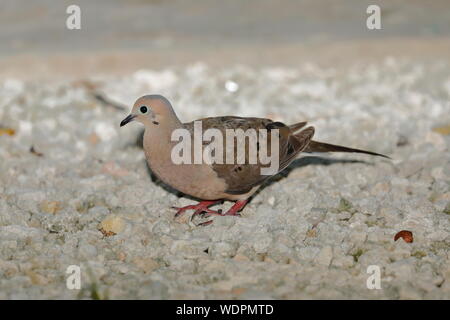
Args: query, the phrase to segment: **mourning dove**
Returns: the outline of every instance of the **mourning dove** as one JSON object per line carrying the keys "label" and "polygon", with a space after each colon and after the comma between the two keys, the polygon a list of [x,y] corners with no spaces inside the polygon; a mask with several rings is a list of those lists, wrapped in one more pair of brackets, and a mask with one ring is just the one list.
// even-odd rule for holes
{"label": "mourning dove", "polygon": [[[193,122],[185,123],[181,122],[174,111],[170,102],[164,97],[160,95],[147,95],[139,98],[135,103],[130,114],[120,123],[121,127],[134,120],[142,123],[145,128],[143,146],[148,164],[154,174],[166,184],[184,193],[200,200],[198,204],[177,208],[176,217],[188,210],[194,210],[194,215],[203,214],[207,216],[214,215],[238,215],[250,198],[267,179],[286,168],[296,157],[301,152],[354,152],[386,157],[377,153],[319,142],[311,140],[314,134],[314,127],[305,128],[306,122],[289,125],[263,118],[246,118],[233,116],[213,117],[200,119]],[[249,146],[245,145],[245,163],[239,165],[235,156],[232,162],[217,163],[195,163],[191,161],[187,163],[175,163],[173,157],[173,150],[180,141],[173,141],[172,133],[178,129],[183,129],[190,133],[194,132],[195,122],[200,122],[204,133],[208,129],[218,129],[226,138],[225,129],[256,129],[267,129],[267,140],[258,140],[257,147],[259,152],[259,143],[266,141],[268,151],[273,139],[269,132],[277,128],[279,166],[277,171],[269,175],[263,174],[261,170],[264,166],[258,158],[257,163],[249,163]],[[234,205],[226,212],[211,210],[209,207],[224,200],[236,201]],[[201,153],[209,143],[204,141],[201,146]],[[238,148],[238,143],[234,143],[234,149]]]}

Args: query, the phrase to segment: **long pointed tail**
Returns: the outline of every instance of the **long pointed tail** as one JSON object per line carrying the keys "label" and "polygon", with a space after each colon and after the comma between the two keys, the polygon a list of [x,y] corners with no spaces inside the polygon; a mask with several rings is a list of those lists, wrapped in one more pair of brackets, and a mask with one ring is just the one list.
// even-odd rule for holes
{"label": "long pointed tail", "polygon": [[346,147],[342,146],[325,143],[314,141],[312,139],[308,145],[303,151],[304,152],[340,152],[361,153],[366,154],[383,157],[386,158],[391,159],[391,158],[385,155],[369,151],[351,148]]}

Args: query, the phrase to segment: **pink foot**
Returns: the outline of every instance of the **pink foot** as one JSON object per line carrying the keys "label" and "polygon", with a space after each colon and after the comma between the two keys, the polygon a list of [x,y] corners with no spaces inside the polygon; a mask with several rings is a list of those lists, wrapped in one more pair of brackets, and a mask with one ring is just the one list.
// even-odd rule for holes
{"label": "pink foot", "polygon": [[195,205],[190,205],[182,207],[171,207],[178,210],[177,211],[174,217],[175,218],[183,214],[188,210],[195,210],[193,216],[203,213],[215,214],[219,214],[219,212],[209,209],[208,207],[221,201],[201,201],[201,202]]}
{"label": "pink foot", "polygon": [[[222,201],[203,201],[195,205],[190,205],[183,207],[172,207],[178,210],[177,211],[174,218],[175,218],[183,214],[188,210],[195,210],[193,214],[191,220],[195,216],[200,214],[204,214],[206,218],[214,215],[219,216],[241,216],[238,212],[242,210],[246,204],[247,204],[248,200],[238,200],[226,213],[222,213],[222,210],[215,211],[208,208],[217,203]],[[210,220],[205,222],[197,224],[201,226],[206,226],[214,222]]]}
{"label": "pink foot", "polygon": [[[249,200],[238,200],[226,213],[222,214],[220,209],[219,212],[208,213],[205,214],[206,218],[212,215],[225,216],[240,216],[239,211],[241,211],[248,201]],[[200,226],[205,226],[209,225],[213,223],[213,219],[202,223],[199,223]]]}
{"label": "pink foot", "polygon": [[238,212],[242,210],[246,204],[247,204],[248,200],[239,200],[225,213],[218,212],[206,213],[205,216],[215,215],[224,216],[240,216],[240,214]]}

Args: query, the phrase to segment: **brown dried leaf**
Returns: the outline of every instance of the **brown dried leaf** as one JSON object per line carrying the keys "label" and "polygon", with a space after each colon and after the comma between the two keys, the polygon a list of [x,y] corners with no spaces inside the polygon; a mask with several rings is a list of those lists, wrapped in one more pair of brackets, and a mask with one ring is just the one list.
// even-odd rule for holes
{"label": "brown dried leaf", "polygon": [[0,128],[0,136],[5,135],[13,136],[16,132],[14,129],[10,128]]}
{"label": "brown dried leaf", "polygon": [[450,135],[450,125],[445,125],[447,126],[437,127],[432,129],[433,131],[442,135]]}
{"label": "brown dried leaf", "polygon": [[414,242],[413,241],[413,233],[410,231],[406,230],[402,230],[395,235],[394,240],[395,241],[396,241],[400,238],[402,238],[405,242],[410,243]]}

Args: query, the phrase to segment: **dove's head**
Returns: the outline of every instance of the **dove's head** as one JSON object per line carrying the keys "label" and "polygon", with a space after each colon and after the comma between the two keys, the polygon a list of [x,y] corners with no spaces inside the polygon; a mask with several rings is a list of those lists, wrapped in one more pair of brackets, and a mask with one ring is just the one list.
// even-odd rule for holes
{"label": "dove's head", "polygon": [[134,120],[143,123],[146,128],[157,127],[162,125],[160,124],[169,124],[172,122],[179,122],[178,118],[177,118],[169,101],[164,97],[160,95],[146,95],[137,99],[133,107],[131,112],[120,124],[121,127]]}

